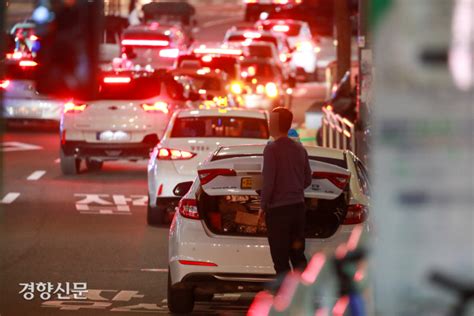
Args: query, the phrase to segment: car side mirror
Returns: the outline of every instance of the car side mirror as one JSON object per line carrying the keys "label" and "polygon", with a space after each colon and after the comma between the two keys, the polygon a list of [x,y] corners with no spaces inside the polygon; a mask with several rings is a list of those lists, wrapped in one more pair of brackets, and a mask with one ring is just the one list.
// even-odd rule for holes
{"label": "car side mirror", "polygon": [[173,190],[173,194],[176,196],[181,197],[185,195],[190,189],[193,183],[193,181],[186,181],[188,182],[184,182],[177,184]]}

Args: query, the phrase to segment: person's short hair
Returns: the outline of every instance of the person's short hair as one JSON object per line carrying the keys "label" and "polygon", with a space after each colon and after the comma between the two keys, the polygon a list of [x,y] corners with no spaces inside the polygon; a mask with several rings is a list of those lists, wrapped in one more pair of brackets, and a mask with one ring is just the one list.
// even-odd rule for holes
{"label": "person's short hair", "polygon": [[279,120],[278,121],[279,125],[278,127],[280,132],[285,133],[287,133],[291,127],[293,118],[293,113],[289,110],[283,107],[278,107],[274,109],[273,108],[272,113],[278,113]]}

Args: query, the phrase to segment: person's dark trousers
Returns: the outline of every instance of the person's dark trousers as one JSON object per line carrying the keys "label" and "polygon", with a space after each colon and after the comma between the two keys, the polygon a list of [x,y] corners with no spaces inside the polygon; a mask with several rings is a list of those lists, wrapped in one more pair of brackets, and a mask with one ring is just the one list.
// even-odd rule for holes
{"label": "person's dark trousers", "polygon": [[293,269],[304,270],[307,264],[307,260],[304,254],[305,248],[305,205],[302,203],[267,209],[266,213],[266,222],[271,255],[277,275],[281,276],[291,270],[289,263],[291,261]]}

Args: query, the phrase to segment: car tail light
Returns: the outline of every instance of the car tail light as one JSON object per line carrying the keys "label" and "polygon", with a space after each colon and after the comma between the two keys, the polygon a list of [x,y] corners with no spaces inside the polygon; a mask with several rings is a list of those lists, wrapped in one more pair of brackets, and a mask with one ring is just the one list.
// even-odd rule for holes
{"label": "car tail light", "polygon": [[281,24],[277,24],[272,27],[272,30],[276,32],[288,32],[289,30],[289,26],[287,25]]}
{"label": "car tail light", "polygon": [[142,104],[141,107],[147,112],[154,112],[152,113],[161,112],[167,114],[169,113],[168,103],[161,101],[159,101],[152,104]]}
{"label": "car tail light", "polygon": [[273,0],[273,3],[276,4],[288,4],[289,1],[287,0]]}
{"label": "car tail light", "polygon": [[197,204],[195,199],[188,199],[184,198],[179,201],[178,206],[178,211],[183,217],[191,219],[200,219],[199,212],[198,214]]}
{"label": "car tail light", "polygon": [[201,184],[204,185],[208,183],[214,179],[219,176],[236,176],[236,174],[235,170],[231,169],[208,169],[204,170],[198,170],[198,173]]}
{"label": "car tail light", "polygon": [[159,148],[158,154],[157,158],[160,160],[187,160],[192,158],[197,155],[194,153],[182,150],[166,148]]}
{"label": "car tail light", "polygon": [[363,223],[367,218],[368,212],[367,208],[363,205],[359,204],[354,204],[356,205],[349,205],[345,219],[343,223],[343,225],[351,225]]}
{"label": "car tail light", "polygon": [[169,46],[169,41],[165,40],[155,40],[135,39],[123,39],[121,43],[124,46],[147,46],[162,47]]}
{"label": "car tail light", "polygon": [[333,184],[340,189],[344,189],[349,182],[350,176],[348,175],[329,172],[313,172],[313,179],[326,179],[330,181]]}
{"label": "car tail light", "polygon": [[221,55],[228,55],[239,56],[243,54],[242,50],[238,49],[226,48],[211,48],[201,47],[193,50],[194,54],[202,54]]}
{"label": "car tail light", "polygon": [[256,32],[246,32],[242,35],[246,38],[249,39],[260,38],[262,35],[260,33]]}
{"label": "car tail light", "polygon": [[103,82],[109,84],[124,84],[132,82],[130,77],[104,77]]}
{"label": "car tail light", "polygon": [[64,104],[64,108],[63,112],[66,113],[80,113],[84,111],[86,109],[87,105],[85,104],[75,104],[75,103],[71,101]]}
{"label": "car tail light", "polygon": [[217,265],[217,264],[210,262],[195,261],[183,260],[179,260],[179,263],[185,265],[205,266],[211,266],[216,267]]}
{"label": "car tail light", "polygon": [[29,38],[29,40],[33,41],[37,41],[39,38],[35,35],[30,35]]}
{"label": "car tail light", "polygon": [[265,85],[265,91],[268,97],[273,98],[277,97],[279,93],[278,90],[278,88],[276,84],[272,82],[270,82]]}
{"label": "car tail light", "polygon": [[22,60],[20,61],[19,62],[19,66],[22,67],[34,67],[38,65],[37,62],[36,62],[32,60]]}
{"label": "car tail light", "polygon": [[159,56],[165,58],[177,58],[179,54],[179,49],[175,48],[171,48],[169,49],[163,49],[159,51]]}
{"label": "car tail light", "polygon": [[10,84],[10,80],[0,80],[0,88],[3,89],[7,89],[7,88]]}

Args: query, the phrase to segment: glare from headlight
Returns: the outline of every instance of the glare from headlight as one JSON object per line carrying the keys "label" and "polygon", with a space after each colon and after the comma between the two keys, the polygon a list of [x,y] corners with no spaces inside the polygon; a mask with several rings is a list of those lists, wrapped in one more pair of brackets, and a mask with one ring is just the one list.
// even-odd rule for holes
{"label": "glare from headlight", "polygon": [[270,82],[266,84],[265,89],[267,96],[271,98],[274,98],[278,96],[278,88],[276,84],[272,82]]}

